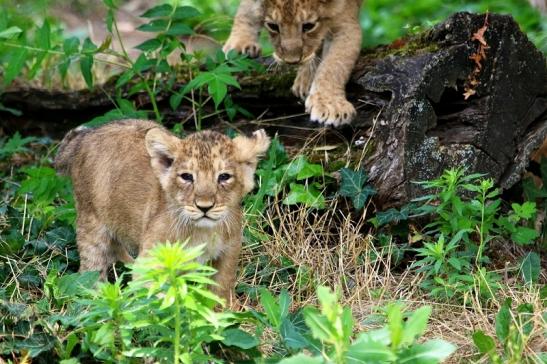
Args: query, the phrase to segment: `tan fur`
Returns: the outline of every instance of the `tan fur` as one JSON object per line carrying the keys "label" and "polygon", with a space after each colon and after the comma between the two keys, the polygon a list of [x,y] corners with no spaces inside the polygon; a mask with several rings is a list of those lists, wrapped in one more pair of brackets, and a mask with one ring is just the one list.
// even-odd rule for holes
{"label": "tan fur", "polygon": [[[218,132],[206,131],[193,134],[184,139],[178,138],[156,123],[147,121],[129,120],[108,124],[96,129],[82,129],[69,132],[61,144],[55,163],[59,171],[72,177],[77,211],[77,241],[81,262],[80,271],[99,270],[104,278],[108,269],[115,261],[132,262],[132,255],[143,255],[158,242],[189,240],[190,245],[207,244],[202,261],[212,261],[218,272],[215,277],[218,286],[213,289],[231,303],[239,252],[241,247],[242,212],[240,205],[244,195],[251,191],[254,185],[254,174],[259,157],[267,151],[270,141],[263,130],[257,131],[251,138],[239,136],[232,140]],[[183,180],[183,174],[191,175],[193,181]],[[222,174],[230,175],[227,180],[218,177]]]}
{"label": "tan fur", "polygon": [[356,112],[354,106],[346,100],[345,87],[360,51],[362,37],[359,22],[359,11],[362,0],[241,0],[240,6],[236,15],[231,34],[223,48],[225,52],[233,50],[255,57],[261,52],[257,39],[263,24],[270,33],[270,38],[275,50],[274,57],[278,61],[300,65],[292,90],[294,94],[305,100],[306,111],[310,113],[311,120],[330,125],[336,126],[350,122]]}

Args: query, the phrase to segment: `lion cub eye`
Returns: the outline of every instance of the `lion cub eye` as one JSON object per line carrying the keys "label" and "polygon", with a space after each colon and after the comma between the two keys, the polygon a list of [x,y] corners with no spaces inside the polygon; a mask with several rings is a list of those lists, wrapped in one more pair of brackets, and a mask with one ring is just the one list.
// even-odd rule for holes
{"label": "lion cub eye", "polygon": [[219,183],[228,181],[228,180],[232,178],[232,175],[227,173],[221,173],[218,177],[218,181]]}
{"label": "lion cub eye", "polygon": [[278,24],[271,22],[266,22],[265,25],[268,30],[273,33],[279,33],[280,29],[278,25]]}
{"label": "lion cub eye", "polygon": [[310,32],[316,28],[317,23],[307,22],[302,25],[302,30],[305,34],[306,33]]}
{"label": "lion cub eye", "polygon": [[188,173],[184,173],[180,174],[181,179],[187,182],[193,182],[194,180],[192,174]]}

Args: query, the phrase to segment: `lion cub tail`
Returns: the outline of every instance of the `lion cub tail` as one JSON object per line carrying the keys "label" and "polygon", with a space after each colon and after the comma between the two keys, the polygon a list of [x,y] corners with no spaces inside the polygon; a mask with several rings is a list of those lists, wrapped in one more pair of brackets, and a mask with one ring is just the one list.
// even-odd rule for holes
{"label": "lion cub tail", "polygon": [[81,141],[84,135],[91,130],[89,127],[84,126],[80,126],[76,128],[69,131],[65,136],[59,145],[57,153],[53,163],[56,170],[59,174],[69,176],[72,162],[74,156],[80,147]]}

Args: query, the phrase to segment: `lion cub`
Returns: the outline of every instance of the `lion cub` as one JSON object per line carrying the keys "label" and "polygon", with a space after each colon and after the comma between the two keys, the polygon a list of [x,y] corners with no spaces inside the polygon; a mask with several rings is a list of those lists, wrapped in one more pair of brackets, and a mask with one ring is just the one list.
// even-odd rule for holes
{"label": "lion cub", "polygon": [[148,121],[129,120],[113,123],[94,129],[75,129],[67,134],[61,144],[55,162],[58,171],[70,176],[73,182],[77,213],[77,243],[81,261],[80,271],[97,270],[105,277],[109,266],[117,261],[129,262],[133,260],[129,252],[138,255],[144,254],[158,242],[189,240],[191,245],[207,244],[202,261],[211,260],[218,272],[214,278],[219,286],[212,288],[231,304],[242,237],[242,216],[241,203],[243,196],[253,189],[255,171],[258,159],[269,148],[270,140],[263,130],[256,131],[252,137],[239,136],[232,140],[218,132],[206,131],[193,134],[184,139],[178,138],[156,123]]}
{"label": "lion cub", "polygon": [[[362,0],[241,0],[230,36],[224,46],[224,53],[233,50],[255,57],[261,52],[257,37],[263,24],[268,31],[275,50],[274,58],[285,63],[300,65],[292,90],[295,95],[305,100],[306,111],[311,114],[311,120],[330,125],[336,126],[350,122],[356,112],[352,104],[346,100],[345,87],[360,52],[362,35],[359,20],[359,11]],[[322,48],[322,56],[317,55]]]}

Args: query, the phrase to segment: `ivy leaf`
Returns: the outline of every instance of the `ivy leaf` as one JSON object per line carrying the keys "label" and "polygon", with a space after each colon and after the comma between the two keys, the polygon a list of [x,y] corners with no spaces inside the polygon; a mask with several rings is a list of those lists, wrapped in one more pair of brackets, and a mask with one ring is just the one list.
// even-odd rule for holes
{"label": "ivy leaf", "polygon": [[340,169],[341,179],[341,184],[339,192],[342,196],[351,198],[353,205],[356,210],[362,210],[369,198],[376,193],[375,189],[366,184],[368,177],[363,169],[355,171],[347,168]]}

